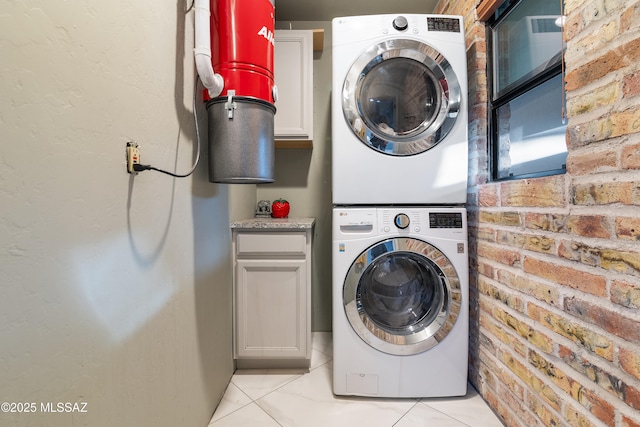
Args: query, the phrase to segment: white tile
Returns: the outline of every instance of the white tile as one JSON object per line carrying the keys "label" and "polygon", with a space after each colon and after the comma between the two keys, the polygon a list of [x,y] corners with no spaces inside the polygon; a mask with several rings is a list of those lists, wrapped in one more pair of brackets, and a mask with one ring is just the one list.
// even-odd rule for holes
{"label": "white tile", "polygon": [[312,347],[331,357],[333,353],[333,349],[332,332],[312,332]]}
{"label": "white tile", "polygon": [[419,403],[409,411],[398,423],[394,424],[394,427],[468,427],[468,425],[446,415],[422,403]]}
{"label": "white tile", "polygon": [[372,426],[391,426],[395,423],[417,403],[412,399],[379,399],[350,397],[346,398],[338,398],[333,395],[331,381],[332,372],[328,363],[260,399],[256,402],[281,425],[285,427],[314,426],[323,427],[330,426],[334,427],[363,425]]}
{"label": "white tile", "polygon": [[215,421],[253,402],[250,398],[232,383],[230,383],[225,392],[220,403],[216,409],[211,421]]}
{"label": "white tile", "polygon": [[463,397],[449,398],[422,399],[421,402],[453,418],[473,427],[502,427],[503,425],[486,403],[473,387],[469,384],[467,395]]}
{"label": "white tile", "polygon": [[234,384],[254,401],[292,381],[300,377],[303,374],[290,374],[285,370],[264,370],[260,371],[248,370],[246,371],[236,371],[231,380],[232,383]]}
{"label": "white tile", "polygon": [[278,427],[280,425],[254,403],[248,405],[208,425],[211,427]]}
{"label": "white tile", "polygon": [[325,364],[330,361],[331,361],[331,357],[326,354],[315,348],[312,349],[312,354],[310,366],[310,370],[313,370]]}
{"label": "white tile", "polygon": [[378,427],[466,427],[502,427],[502,423],[470,384],[466,397],[420,399],[420,404],[413,399],[387,399],[356,397],[335,397],[332,392],[332,333],[317,333],[313,334],[313,348],[311,372],[302,375],[294,370],[248,370],[235,373],[210,425],[217,427],[263,426],[268,427],[282,426],[286,427],[313,426],[349,427],[363,425]]}

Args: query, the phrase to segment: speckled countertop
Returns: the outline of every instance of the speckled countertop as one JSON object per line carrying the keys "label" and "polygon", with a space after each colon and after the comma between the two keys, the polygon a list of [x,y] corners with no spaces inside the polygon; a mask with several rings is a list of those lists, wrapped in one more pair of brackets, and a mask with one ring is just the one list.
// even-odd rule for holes
{"label": "speckled countertop", "polygon": [[270,218],[257,218],[235,221],[230,224],[232,229],[309,229],[313,228],[315,222],[315,218]]}

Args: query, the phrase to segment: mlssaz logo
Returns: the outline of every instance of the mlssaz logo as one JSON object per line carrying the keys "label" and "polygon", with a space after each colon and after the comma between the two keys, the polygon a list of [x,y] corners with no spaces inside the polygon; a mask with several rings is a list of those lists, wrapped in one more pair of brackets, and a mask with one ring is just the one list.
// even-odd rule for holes
{"label": "mlssaz logo", "polygon": [[258,35],[262,36],[269,42],[273,45],[275,45],[274,39],[274,35],[273,31],[269,30],[268,30],[266,26],[264,26],[259,30]]}

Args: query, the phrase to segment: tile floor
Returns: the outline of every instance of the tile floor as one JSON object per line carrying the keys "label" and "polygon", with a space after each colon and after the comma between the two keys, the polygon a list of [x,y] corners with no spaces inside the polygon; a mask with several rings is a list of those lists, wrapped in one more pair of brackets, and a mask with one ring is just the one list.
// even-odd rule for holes
{"label": "tile floor", "polygon": [[355,397],[335,397],[332,392],[332,339],[330,333],[313,333],[313,351],[310,372],[300,373],[285,371],[236,371],[208,427],[314,427],[370,426],[375,427],[411,427],[415,426],[440,427],[502,427],[502,424],[470,384],[466,397],[418,399],[390,399]]}

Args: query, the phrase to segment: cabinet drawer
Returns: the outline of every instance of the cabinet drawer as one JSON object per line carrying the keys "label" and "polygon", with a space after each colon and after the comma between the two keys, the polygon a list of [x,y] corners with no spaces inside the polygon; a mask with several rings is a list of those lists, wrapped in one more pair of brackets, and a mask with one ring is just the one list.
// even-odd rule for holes
{"label": "cabinet drawer", "polygon": [[305,233],[296,233],[282,232],[278,233],[264,232],[258,233],[238,233],[236,243],[236,252],[238,256],[257,255],[293,255],[304,256],[306,253],[306,237]]}

